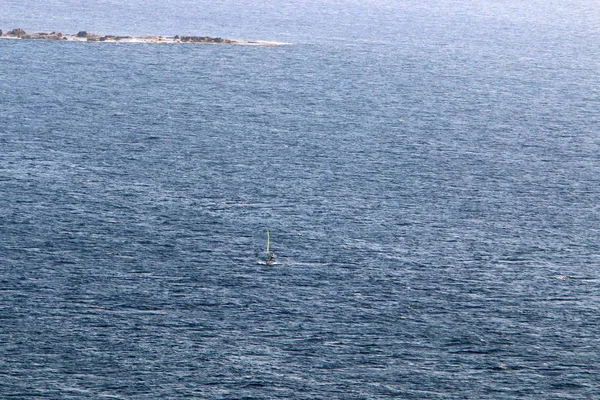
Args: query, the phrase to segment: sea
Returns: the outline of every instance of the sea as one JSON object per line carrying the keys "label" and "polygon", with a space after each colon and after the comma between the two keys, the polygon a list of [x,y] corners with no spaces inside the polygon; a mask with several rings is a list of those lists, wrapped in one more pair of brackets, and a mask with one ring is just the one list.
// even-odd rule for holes
{"label": "sea", "polygon": [[[0,399],[600,399],[600,6],[596,0],[239,0],[93,0],[1,0],[0,29],[22,28],[28,32],[90,33],[139,36],[179,34],[282,42],[280,46],[83,43],[0,39]],[[276,262],[265,266],[267,231]]]}

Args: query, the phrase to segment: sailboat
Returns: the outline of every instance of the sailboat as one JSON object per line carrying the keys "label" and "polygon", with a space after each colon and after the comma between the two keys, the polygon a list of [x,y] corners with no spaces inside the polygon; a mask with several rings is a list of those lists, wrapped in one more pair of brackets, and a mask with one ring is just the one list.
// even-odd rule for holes
{"label": "sailboat", "polygon": [[274,263],[275,255],[271,250],[270,247],[270,231],[267,231],[267,242],[266,246],[265,265],[269,265]]}

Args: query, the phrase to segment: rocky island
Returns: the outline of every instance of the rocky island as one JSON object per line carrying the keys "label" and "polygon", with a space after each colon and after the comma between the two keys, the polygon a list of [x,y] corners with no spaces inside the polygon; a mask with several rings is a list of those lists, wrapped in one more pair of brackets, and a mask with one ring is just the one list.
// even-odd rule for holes
{"label": "rocky island", "polygon": [[15,39],[38,40],[66,41],[77,42],[107,42],[130,43],[175,44],[183,43],[194,44],[223,44],[246,45],[275,46],[287,43],[263,41],[250,41],[244,40],[224,39],[219,37],[197,36],[190,36],[176,35],[172,37],[162,36],[145,36],[139,37],[107,35],[102,36],[92,33],[81,31],[76,34],[66,34],[59,32],[42,33],[44,32],[28,34],[22,28],[17,28],[5,33],[0,29],[0,39]]}

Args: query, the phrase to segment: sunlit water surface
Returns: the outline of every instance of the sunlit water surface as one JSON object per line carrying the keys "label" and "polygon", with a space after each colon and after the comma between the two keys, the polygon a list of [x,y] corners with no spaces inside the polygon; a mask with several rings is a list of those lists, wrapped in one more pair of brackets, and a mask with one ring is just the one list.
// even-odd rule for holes
{"label": "sunlit water surface", "polygon": [[[600,157],[599,11],[593,1],[563,2],[384,2],[243,2],[179,3],[50,1],[43,4],[9,0],[0,7],[0,28],[131,35],[190,34],[290,42],[294,45],[275,47],[77,43],[0,40],[0,398],[149,398],[466,399],[590,399],[600,397],[599,375]],[[262,266],[267,230],[278,259],[275,266]]]}

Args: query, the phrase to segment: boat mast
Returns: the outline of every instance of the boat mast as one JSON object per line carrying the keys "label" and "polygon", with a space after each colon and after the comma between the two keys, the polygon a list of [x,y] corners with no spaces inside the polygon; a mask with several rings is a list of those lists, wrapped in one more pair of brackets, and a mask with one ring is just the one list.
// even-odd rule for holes
{"label": "boat mast", "polygon": [[270,255],[270,231],[267,231],[267,239],[266,254],[266,258],[268,259]]}

